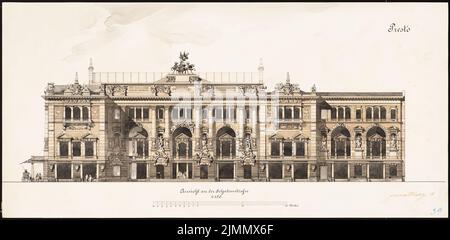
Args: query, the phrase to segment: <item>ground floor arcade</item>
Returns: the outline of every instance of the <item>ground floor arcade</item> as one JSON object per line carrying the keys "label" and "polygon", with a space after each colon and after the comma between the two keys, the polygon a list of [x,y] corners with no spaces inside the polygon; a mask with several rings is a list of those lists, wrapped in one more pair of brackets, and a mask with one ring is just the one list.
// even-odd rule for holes
{"label": "ground floor arcade", "polygon": [[150,161],[138,161],[117,165],[109,165],[102,162],[89,162],[77,163],[65,162],[49,163],[47,173],[45,177],[46,181],[403,181],[404,171],[403,162],[390,160],[378,161],[307,161],[298,161],[286,162],[270,160],[257,162],[253,165],[244,165],[238,161],[217,161],[208,165],[199,165],[192,161],[183,161],[173,162],[166,165],[155,165]]}

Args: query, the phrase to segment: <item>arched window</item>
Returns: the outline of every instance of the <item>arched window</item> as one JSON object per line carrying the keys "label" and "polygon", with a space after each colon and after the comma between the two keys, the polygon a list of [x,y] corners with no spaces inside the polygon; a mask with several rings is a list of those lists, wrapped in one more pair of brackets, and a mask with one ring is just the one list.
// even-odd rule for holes
{"label": "arched window", "polygon": [[379,118],[379,107],[374,107],[373,118],[374,120],[378,120]]}
{"label": "arched window", "polygon": [[179,127],[174,131],[173,136],[173,148],[172,152],[176,159],[177,158],[181,158],[192,157],[192,135],[191,131],[187,128],[183,127]]}
{"label": "arched window", "polygon": [[366,118],[367,120],[371,120],[372,118],[372,107],[367,107],[366,110]]}
{"label": "arched window", "polygon": [[384,107],[380,107],[380,118],[384,120],[385,118],[386,120],[386,109]]}
{"label": "arched window", "polygon": [[[146,130],[142,127],[138,126],[135,126],[135,127],[131,129],[128,135],[129,141],[129,155],[132,156],[143,157],[147,157],[148,155],[148,134]],[[115,136],[115,138],[118,134],[118,132]],[[115,141],[117,141],[116,138]]]}
{"label": "arched window", "polygon": [[65,118],[66,120],[70,120],[72,117],[72,111],[70,107],[65,107]]}
{"label": "arched window", "polygon": [[396,120],[397,118],[397,113],[396,109],[391,109],[391,114],[390,112],[391,116],[390,115],[391,119],[392,120]]}
{"label": "arched window", "polygon": [[340,107],[338,107],[338,120],[340,120],[344,119],[344,108]]}
{"label": "arched window", "polygon": [[80,108],[78,107],[73,107],[73,119],[76,120],[80,120]]}
{"label": "arched window", "polygon": [[361,119],[362,114],[361,113],[362,110],[361,109],[357,109],[356,112],[356,119]]}
{"label": "arched window", "polygon": [[386,137],[385,132],[382,128],[378,127],[373,127],[367,131],[367,147],[366,152],[368,157],[373,158],[385,157],[386,155]]}
{"label": "arched window", "polygon": [[345,119],[347,120],[351,119],[351,109],[349,107],[345,107]]}
{"label": "arched window", "polygon": [[228,127],[223,127],[217,132],[216,151],[217,156],[224,158],[235,157],[236,146],[235,139],[236,136],[234,130]]}
{"label": "arched window", "polygon": [[88,120],[89,118],[89,111],[88,107],[82,107],[82,110],[83,120]]}
{"label": "arched window", "polygon": [[332,134],[331,135],[332,139],[331,144],[331,155],[334,157],[343,157],[350,156],[351,154],[351,149],[350,134],[348,130],[344,127],[340,126],[333,130]]}

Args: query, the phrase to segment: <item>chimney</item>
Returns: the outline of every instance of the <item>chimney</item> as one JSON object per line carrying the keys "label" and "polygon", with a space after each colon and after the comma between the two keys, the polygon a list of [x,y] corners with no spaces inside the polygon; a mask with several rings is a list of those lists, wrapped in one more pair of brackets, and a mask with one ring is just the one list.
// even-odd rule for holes
{"label": "chimney", "polygon": [[94,82],[94,75],[93,71],[94,69],[92,61],[92,58],[90,58],[90,62],[88,70],[89,70],[89,74],[88,79],[89,77],[89,84],[93,84]]}

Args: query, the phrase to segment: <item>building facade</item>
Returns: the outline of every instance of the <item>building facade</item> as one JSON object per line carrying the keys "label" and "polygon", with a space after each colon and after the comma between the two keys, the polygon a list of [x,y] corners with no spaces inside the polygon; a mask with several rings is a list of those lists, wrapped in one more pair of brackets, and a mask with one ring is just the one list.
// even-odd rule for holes
{"label": "building facade", "polygon": [[91,61],[88,84],[79,84],[77,75],[72,85],[57,85],[49,82],[45,92],[45,145],[43,158],[39,158],[43,166],[43,181],[83,181],[90,179],[97,181],[404,181],[405,131],[405,95],[401,92],[319,92],[314,87],[309,91],[304,91],[290,81],[289,76],[272,91],[268,91],[264,85],[263,73],[264,69],[261,62],[257,72],[243,73],[196,73],[193,65],[187,62],[188,54],[180,54],[180,59],[168,73],[149,73],[95,72]]}

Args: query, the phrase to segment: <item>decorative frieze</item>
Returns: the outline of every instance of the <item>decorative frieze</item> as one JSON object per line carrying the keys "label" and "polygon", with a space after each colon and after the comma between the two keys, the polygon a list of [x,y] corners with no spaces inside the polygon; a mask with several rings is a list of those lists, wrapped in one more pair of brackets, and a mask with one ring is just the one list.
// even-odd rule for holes
{"label": "decorative frieze", "polygon": [[171,96],[172,92],[172,87],[169,85],[152,85],[151,87],[150,85],[150,90],[155,96],[159,96],[160,93],[164,93],[168,95],[169,96]]}
{"label": "decorative frieze", "polygon": [[124,85],[107,85],[105,90],[107,95],[110,96],[127,96],[128,86]]}

